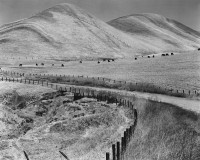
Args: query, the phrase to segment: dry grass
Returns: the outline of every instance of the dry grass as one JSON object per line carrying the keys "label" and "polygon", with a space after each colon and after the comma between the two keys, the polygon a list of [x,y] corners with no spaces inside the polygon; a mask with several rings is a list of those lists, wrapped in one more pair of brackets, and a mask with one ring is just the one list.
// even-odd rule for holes
{"label": "dry grass", "polygon": [[137,103],[138,110],[140,111],[139,118],[139,122],[135,132],[134,138],[131,142],[127,152],[127,160],[188,160],[198,160],[200,157],[199,151],[200,147],[200,143],[198,139],[199,133],[200,116],[193,112],[182,109],[176,106],[172,106],[172,105],[155,102],[149,101],[145,101]]}
{"label": "dry grass", "polygon": [[[106,81],[98,80],[97,78],[93,79],[92,78],[76,77],[55,77],[47,76],[43,77],[39,76],[36,76],[32,79],[39,80],[46,80],[52,83],[68,84],[73,85],[87,86],[94,87],[101,87],[115,89],[121,89],[129,91],[134,91],[152,93],[161,94],[173,96],[178,97],[187,97],[188,95],[180,93],[175,93],[171,91],[165,89],[152,84],[147,83],[143,82],[139,83],[117,83],[110,82],[105,80]],[[27,78],[29,78],[28,75]]]}

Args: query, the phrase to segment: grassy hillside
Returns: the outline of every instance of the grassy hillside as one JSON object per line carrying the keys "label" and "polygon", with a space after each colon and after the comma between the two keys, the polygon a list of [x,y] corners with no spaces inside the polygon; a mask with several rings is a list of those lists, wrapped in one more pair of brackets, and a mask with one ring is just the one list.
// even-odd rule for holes
{"label": "grassy hillside", "polygon": [[180,49],[188,50],[197,48],[199,46],[200,38],[200,33],[174,20],[166,18],[160,15],[154,14],[149,14],[145,13],[147,14],[135,14],[118,18],[114,20],[108,22],[108,24],[130,35],[134,38],[136,37],[141,39],[145,41],[147,43],[152,45],[153,46],[160,47],[161,50],[173,50]]}
{"label": "grassy hillside", "polygon": [[0,29],[0,55],[10,58],[13,57],[23,57],[32,58],[60,60],[79,59],[96,59],[104,57],[113,58],[134,57],[141,54],[149,54],[174,50],[178,51],[187,50],[192,50],[197,48],[199,44],[199,33],[179,23],[160,16],[156,16],[149,14],[142,16],[136,15],[117,19],[110,22],[108,24],[98,19],[92,15],[73,5],[69,4],[60,4],[39,13],[29,18],[8,24],[3,25]]}

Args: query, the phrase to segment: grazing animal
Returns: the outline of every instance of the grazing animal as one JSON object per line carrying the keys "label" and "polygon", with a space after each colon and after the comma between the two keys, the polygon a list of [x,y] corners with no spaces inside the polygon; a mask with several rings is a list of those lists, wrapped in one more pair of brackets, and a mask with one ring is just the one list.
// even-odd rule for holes
{"label": "grazing animal", "polygon": [[112,61],[115,61],[113,58]]}
{"label": "grazing animal", "polygon": [[103,61],[106,61],[104,58]]}
{"label": "grazing animal", "polygon": [[150,58],[150,56],[147,57]]}
{"label": "grazing animal", "polygon": [[198,48],[198,51],[200,51],[200,48]]}
{"label": "grazing animal", "polygon": [[37,66],[38,66],[37,62],[36,65]]}
{"label": "grazing animal", "polygon": [[100,62],[101,61],[98,61],[98,65]]}
{"label": "grazing animal", "polygon": [[54,66],[54,64],[51,65]]}
{"label": "grazing animal", "polygon": [[165,54],[162,54],[162,56],[165,56]]}
{"label": "grazing animal", "polygon": [[82,63],[82,60],[79,62]]}
{"label": "grazing animal", "polygon": [[110,60],[107,61],[110,62]]}
{"label": "grazing animal", "polygon": [[42,66],[44,66],[44,63],[41,63]]}
{"label": "grazing animal", "polygon": [[61,67],[64,67],[64,64],[62,64]]}
{"label": "grazing animal", "polygon": [[171,53],[171,55],[174,55],[174,53]]}
{"label": "grazing animal", "polygon": [[137,58],[134,59],[137,60]]}
{"label": "grazing animal", "polygon": [[153,59],[155,57],[153,54]]}
{"label": "grazing animal", "polygon": [[19,64],[20,67],[22,67],[22,64]]}
{"label": "grazing animal", "polygon": [[166,55],[167,56],[169,56],[168,52]]}

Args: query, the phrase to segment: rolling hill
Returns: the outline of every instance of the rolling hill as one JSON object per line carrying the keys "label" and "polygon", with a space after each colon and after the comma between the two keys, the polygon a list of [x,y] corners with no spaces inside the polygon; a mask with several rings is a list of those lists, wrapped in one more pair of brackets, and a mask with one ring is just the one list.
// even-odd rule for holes
{"label": "rolling hill", "polygon": [[168,51],[179,51],[194,50],[199,46],[200,38],[200,33],[189,28],[177,22],[158,15],[149,14],[126,16],[106,23],[100,20],[89,13],[73,5],[64,3],[66,4],[60,4],[39,13],[29,18],[20,20],[9,24],[6,24],[0,27],[0,55],[3,57],[21,57],[58,60],[81,59],[115,58],[132,57],[143,54],[149,54]]}
{"label": "rolling hill", "polygon": [[142,40],[151,45],[161,49],[162,50],[191,50],[198,47],[199,46],[200,38],[200,33],[174,20],[169,19],[162,16],[160,15],[147,13],[145,14],[135,14],[118,18],[114,20],[108,22],[108,24],[130,35],[134,38],[137,38]]}

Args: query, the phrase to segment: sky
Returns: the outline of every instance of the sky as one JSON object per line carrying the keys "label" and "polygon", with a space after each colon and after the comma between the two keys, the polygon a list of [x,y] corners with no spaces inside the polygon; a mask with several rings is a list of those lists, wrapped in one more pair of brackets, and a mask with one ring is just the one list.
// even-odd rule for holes
{"label": "sky", "polygon": [[0,25],[18,20],[20,19],[27,18],[37,13],[53,6],[60,3],[71,3],[76,5],[86,10],[94,15],[100,19],[104,21],[108,21],[119,17],[136,13],[154,13],[162,15],[169,18],[174,19],[196,30],[200,31],[200,0],[0,0]]}

